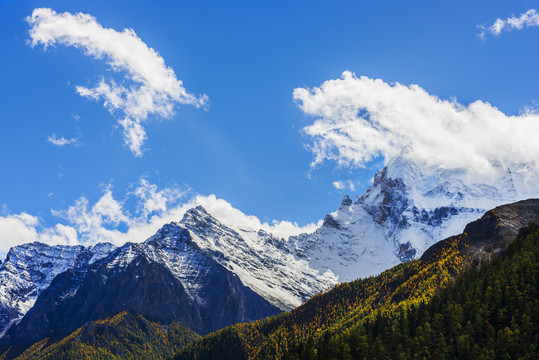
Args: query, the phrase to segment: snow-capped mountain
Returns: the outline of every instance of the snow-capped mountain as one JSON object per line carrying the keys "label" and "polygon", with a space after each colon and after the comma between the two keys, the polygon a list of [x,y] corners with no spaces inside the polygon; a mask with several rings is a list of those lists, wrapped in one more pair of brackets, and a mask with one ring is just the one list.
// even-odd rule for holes
{"label": "snow-capped mountain", "polygon": [[188,229],[193,235],[193,239],[201,248],[211,251],[215,260],[239,276],[242,282],[276,306],[284,310],[289,310],[298,306],[313,295],[328,288],[337,282],[337,278],[330,270],[318,271],[310,268],[306,260],[298,257],[288,248],[288,244],[285,239],[278,238],[262,230],[243,228],[235,230],[224,225],[209,214],[200,205],[186,212],[178,226]]}
{"label": "snow-capped mountain", "polygon": [[0,266],[0,338],[4,335],[5,331],[14,323],[20,320],[34,304],[37,298],[50,284],[57,275],[69,269],[84,269],[94,262],[107,256],[115,247],[108,243],[101,243],[91,247],[75,246],[65,246],[61,245],[53,246],[35,242],[14,247],[10,249],[5,260]]}
{"label": "snow-capped mountain", "polygon": [[[0,270],[1,293],[0,312],[2,316],[1,330],[3,335],[12,324],[18,322],[31,309],[39,295],[50,285],[55,276],[72,268],[80,278],[96,260],[106,263],[106,268],[114,273],[120,273],[140,256],[166,268],[182,286],[191,302],[204,306],[208,303],[201,292],[216,266],[210,266],[214,261],[237,276],[242,283],[273,305],[282,310],[292,309],[313,295],[335,284],[338,279],[329,271],[322,273],[310,268],[304,259],[298,259],[286,246],[285,240],[277,238],[261,230],[243,229],[236,231],[224,225],[199,206],[186,212],[181,221],[166,225],[144,243],[128,243],[117,249],[109,244],[100,244],[86,248],[82,246],[50,246],[38,243],[28,244],[12,248]],[[70,278],[69,293],[61,295],[69,297],[77,292],[78,282]]]}
{"label": "snow-capped mountain", "polygon": [[499,171],[487,182],[475,179],[465,171],[446,170],[442,169],[428,170],[422,169],[413,162],[402,156],[392,160],[374,176],[372,184],[363,195],[357,197],[354,202],[346,195],[336,213],[327,215],[322,226],[313,233],[290,238],[289,246],[298,256],[307,259],[310,267],[323,272],[328,269],[338,276],[339,281],[346,281],[377,274],[401,262],[417,258],[431,245],[440,240],[461,232],[465,225],[477,219],[487,210],[503,204],[523,199],[514,185],[520,180],[509,171]]}
{"label": "snow-capped mountain", "polygon": [[107,317],[126,310],[135,312],[165,324],[178,321],[200,334],[204,334],[238,322],[247,322],[277,314],[281,311],[242,283],[236,275],[214,260],[211,253],[198,247],[188,230],[176,224],[167,224],[145,243],[127,243],[111,252],[107,257],[95,262],[84,271],[70,269],[55,278],[19,323],[10,328],[2,340],[2,345],[33,343],[53,334],[59,336],[69,333],[88,322]]}
{"label": "snow-capped mountain", "polygon": [[[215,299],[208,297],[209,279],[215,279],[215,273],[227,274],[230,284],[223,287],[245,295],[231,298],[235,304],[245,304],[245,299],[259,296],[273,306],[283,310],[294,308],[313,295],[330,287],[339,282],[377,274],[401,262],[417,258],[433,243],[461,232],[465,225],[477,219],[487,210],[502,204],[520,200],[527,183],[520,174],[501,170],[488,180],[471,177],[466,171],[437,169],[431,170],[419,166],[402,155],[392,160],[374,176],[372,184],[365,193],[354,200],[346,195],[337,211],[326,216],[321,227],[314,232],[291,237],[287,239],[274,236],[266,231],[227,223],[226,219],[213,217],[201,205],[188,210],[180,221],[168,224],[143,243],[128,243],[118,249],[109,244],[98,244],[92,247],[74,246],[52,246],[36,243],[13,247],[0,267],[0,338],[12,324],[19,322],[58,275],[67,273],[56,289],[63,289],[60,295],[51,290],[48,298],[66,301],[76,296],[84,278],[90,270],[97,274],[99,267],[105,280],[116,274],[126,274],[127,269],[139,264],[155,266],[167,281],[182,289],[180,298],[201,309],[215,303]],[[227,318],[230,323],[265,313],[260,306],[246,312],[232,312],[233,316]],[[200,319],[191,321],[202,330],[212,327]],[[242,290],[244,285],[254,293]]]}

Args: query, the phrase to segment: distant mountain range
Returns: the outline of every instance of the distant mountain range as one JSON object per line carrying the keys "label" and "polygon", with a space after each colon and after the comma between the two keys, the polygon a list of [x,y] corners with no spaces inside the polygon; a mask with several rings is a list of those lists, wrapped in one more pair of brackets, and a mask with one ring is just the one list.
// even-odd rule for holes
{"label": "distant mountain range", "polygon": [[12,248],[0,268],[0,335],[3,346],[21,345],[21,349],[45,338],[62,338],[90,321],[96,321],[126,310],[139,314],[152,321],[166,324],[177,321],[202,335],[235,323],[255,320],[295,308],[313,296],[339,283],[378,274],[392,266],[418,258],[437,241],[459,233],[466,225],[497,205],[519,199],[519,182],[510,173],[501,175],[489,183],[475,183],[464,174],[450,173],[440,170],[429,173],[420,170],[411,162],[400,156],[377,173],[365,194],[353,200],[346,195],[337,211],[326,216],[322,226],[314,232],[283,239],[262,230],[228,224],[213,216],[200,206],[188,210],[180,221],[168,224],[142,244],[128,243],[120,247],[105,243],[90,246],[51,246],[39,243],[27,244]]}
{"label": "distant mountain range", "polygon": [[69,359],[92,358],[116,359],[147,358],[163,359],[178,351],[174,359],[212,359],[290,359],[367,358],[378,359],[395,358],[412,359],[417,353],[427,357],[456,358],[480,358],[502,353],[506,358],[535,358],[538,350],[533,346],[537,336],[537,303],[536,298],[539,255],[539,225],[533,221],[539,221],[539,200],[527,200],[497,208],[486,213],[481,219],[467,225],[462,234],[440,241],[426,251],[420,259],[401,264],[377,276],[338,285],[328,292],[314,296],[304,304],[290,312],[259,321],[230,326],[200,338],[195,332],[176,322],[163,326],[131,311],[125,311],[102,320],[90,321],[65,336],[50,336],[25,348],[7,347],[2,358],[33,359]]}

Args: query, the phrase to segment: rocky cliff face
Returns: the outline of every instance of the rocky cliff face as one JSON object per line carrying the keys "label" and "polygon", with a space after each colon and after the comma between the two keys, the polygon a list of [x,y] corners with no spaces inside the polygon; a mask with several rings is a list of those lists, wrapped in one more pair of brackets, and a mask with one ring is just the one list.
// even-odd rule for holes
{"label": "rocky cliff face", "polygon": [[0,338],[4,335],[5,331],[14,323],[20,320],[24,315],[34,304],[37,298],[50,284],[55,276],[69,269],[85,269],[91,264],[108,255],[114,248],[112,244],[104,243],[91,247],[75,246],[51,246],[40,243],[32,243],[14,247],[9,252],[4,262],[0,267]]}
{"label": "rocky cliff face", "polygon": [[522,199],[515,187],[515,180],[511,173],[504,173],[484,183],[463,172],[440,169],[429,170],[421,169],[405,157],[399,157],[392,160],[374,176],[372,184],[363,195],[356,197],[355,201],[346,195],[336,212],[325,217],[322,227],[312,234],[304,234],[289,239],[289,246],[296,255],[307,260],[310,267],[320,271],[330,270],[338,277],[339,281],[350,281],[360,277],[375,275],[401,262],[417,258],[430,246],[441,239],[460,233],[466,224],[479,218],[485,211],[499,205]]}
{"label": "rocky cliff face", "polygon": [[336,283],[337,279],[332,272],[327,270],[320,271],[310,268],[304,258],[298,258],[288,246],[286,239],[278,238],[262,230],[243,228],[235,230],[226,226],[205,211],[199,206],[188,211],[178,225],[188,230],[193,236],[193,240],[201,248],[209,251],[217,262],[238,275],[242,282],[276,306],[284,310],[289,310],[298,306],[313,295],[328,288]]}
{"label": "rocky cliff face", "polygon": [[539,223],[539,199],[530,199],[500,206],[486,212],[481,218],[466,225],[463,232],[460,234],[438,242],[425,251],[421,257],[422,261],[429,261],[436,257],[437,252],[453,239],[458,238],[459,242],[459,250],[466,255],[467,262],[477,265],[504,250],[517,235],[532,222]]}
{"label": "rocky cliff face", "polygon": [[539,199],[530,199],[510,204],[501,206],[487,212],[478,220],[467,225],[464,230],[461,246],[471,260],[477,262],[489,257],[500,252],[507,247],[510,242],[518,235],[520,229],[524,228],[531,222],[539,223]]}

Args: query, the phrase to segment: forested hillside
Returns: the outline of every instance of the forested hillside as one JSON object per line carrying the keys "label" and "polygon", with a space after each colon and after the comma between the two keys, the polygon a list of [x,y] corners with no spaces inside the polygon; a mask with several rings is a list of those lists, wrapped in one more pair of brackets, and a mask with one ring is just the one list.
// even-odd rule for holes
{"label": "forested hillside", "polygon": [[7,348],[0,359],[163,359],[167,358],[200,360],[228,359],[239,360],[288,359],[292,360],[323,359],[496,359],[536,358],[539,339],[539,303],[537,289],[539,262],[539,225],[531,220],[539,218],[538,201],[525,201],[500,207],[486,213],[482,218],[467,225],[462,234],[441,241],[428,249],[420,259],[401,264],[377,276],[339,284],[329,291],[315,295],[301,306],[289,312],[252,322],[233,325],[201,338],[195,332],[174,321],[167,325],[148,320],[136,312],[126,311],[102,320],[90,321],[66,337],[50,337],[25,348]]}
{"label": "forested hillside", "polygon": [[539,233],[536,225],[532,224],[520,233],[516,241],[500,256],[488,254],[495,259],[481,263],[480,269],[467,254],[469,235],[465,233],[440,243],[422,259],[402,264],[375,277],[339,285],[327,293],[315,296],[305,304],[289,313],[253,323],[236,325],[211,334],[181,350],[173,359],[181,359],[335,359],[492,358],[534,358],[538,342],[539,304],[537,289],[539,250]]}
{"label": "forested hillside", "polygon": [[341,332],[328,329],[315,342],[309,341],[296,344],[283,355],[285,359],[492,359],[539,359],[539,297],[537,282],[539,278],[539,229],[537,225],[532,225],[522,233],[505,253],[480,269],[473,267],[463,273],[455,283],[447,287],[429,301],[424,301],[414,304],[407,309],[392,313],[380,313]]}
{"label": "forested hillside", "polygon": [[378,276],[338,285],[327,293],[316,295],[300,307],[288,313],[251,323],[240,324],[215,332],[192,344],[178,354],[174,359],[260,359],[279,358],[302,344],[309,343],[311,347],[322,339],[326,333],[335,334],[344,333],[357,324],[384,314],[390,314],[404,310],[415,304],[429,300],[438,289],[448,284],[463,269],[464,255],[458,250],[459,238],[453,238],[446,242],[439,250],[436,256],[426,261],[417,260],[402,264],[384,272]]}
{"label": "forested hillside", "polygon": [[[18,357],[19,360],[41,359],[56,360],[100,359],[105,360],[136,359],[163,359],[175,353],[182,347],[201,336],[177,322],[173,322],[166,327],[161,324],[147,320],[141,315],[125,311],[105,319],[88,323],[68,336],[56,342],[50,339],[43,340],[35,344]],[[9,358],[9,351],[0,358]]]}

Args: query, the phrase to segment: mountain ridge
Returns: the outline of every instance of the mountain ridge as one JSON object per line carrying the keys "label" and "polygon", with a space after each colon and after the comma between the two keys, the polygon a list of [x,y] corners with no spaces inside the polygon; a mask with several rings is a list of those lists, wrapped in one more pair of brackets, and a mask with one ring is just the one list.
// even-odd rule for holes
{"label": "mountain ridge", "polygon": [[[163,263],[180,282],[191,300],[199,301],[195,269],[196,265],[175,249],[178,240],[190,241],[186,249],[194,249],[237,276],[244,285],[281,310],[291,310],[314,295],[334,286],[340,282],[375,275],[402,262],[419,258],[428,247],[437,241],[460,232],[465,225],[478,218],[486,211],[485,206],[519,196],[511,174],[504,174],[487,184],[473,183],[463,174],[442,169],[431,172],[421,169],[406,157],[396,157],[378,172],[366,192],[353,200],[346,194],[335,213],[326,215],[321,226],[314,232],[281,239],[264,230],[229,224],[213,216],[200,206],[187,210],[180,221],[165,224],[154,236],[141,243],[133,243],[120,247],[125,254],[115,260],[126,264],[133,260],[131,255],[142,252],[151,260]],[[113,245],[102,243],[89,247],[52,246],[34,243],[12,248],[0,268],[0,338],[13,325],[20,321],[55,276],[70,269],[84,273],[90,265],[116,251]],[[161,240],[162,246],[151,245],[154,240]],[[120,262],[111,266],[123,267]],[[174,263],[183,264],[181,268]]]}
{"label": "mountain ridge", "polygon": [[[224,305],[215,305],[211,293],[216,294],[217,303],[226,296],[227,291],[218,290],[209,293],[202,288],[195,292],[188,290],[205,283],[196,280],[196,275],[206,279],[217,278],[222,280],[225,273],[227,286],[238,284],[242,290],[257,296],[262,305],[265,300],[243,284],[238,276],[217,260],[221,256],[210,248],[200,247],[196,237],[189,228],[189,220],[185,227],[182,222],[168,224],[143,243],[127,243],[123,246],[112,250],[108,255],[92,263],[87,270],[83,267],[71,269],[57,275],[48,287],[39,296],[34,306],[24,317],[21,322],[10,329],[2,341],[4,345],[19,344],[28,340],[27,346],[47,337],[60,338],[88,322],[97,320],[123,310],[135,311],[160,322],[178,320],[203,334],[215,330],[232,323],[255,320],[257,316],[238,317],[207,326],[204,331],[201,326],[204,316],[199,316],[205,306],[212,313],[232,314],[229,307],[226,311],[215,310]],[[529,221],[539,219],[539,199],[532,199],[498,207],[485,213],[482,218],[469,224],[460,236],[451,237],[434,245],[436,257],[428,269],[436,269],[439,264],[447,264],[447,269],[440,272],[436,271],[426,279],[436,279],[437,283],[444,284],[460,272],[467,256],[472,264],[487,254],[499,252],[506,246],[508,238],[518,233],[518,229]],[[383,280],[379,288],[381,292],[367,300],[389,304],[393,301],[402,301],[410,296],[423,297],[434,293],[434,288],[415,286],[412,293],[401,289],[408,281],[400,282],[411,274],[421,285],[430,280],[422,280],[421,263],[430,263],[432,252],[426,251],[421,259],[402,264],[397,267],[397,282],[386,274],[394,270],[387,271],[380,275]],[[195,222],[204,219],[200,235],[206,231],[205,242],[224,240],[226,236],[207,236],[217,230],[226,231],[234,240],[238,233],[221,225],[206,212],[199,208],[185,214],[184,218]],[[152,284],[173,284],[166,292],[152,290]],[[147,311],[149,304],[154,308],[170,308],[172,312],[164,311],[161,315]],[[317,304],[320,298],[318,294],[297,310],[291,313],[296,314],[308,304]],[[170,294],[178,291],[179,302],[170,304]],[[485,231],[492,235],[485,244],[478,241],[485,238]],[[157,303],[147,298],[148,294],[157,294]],[[348,282],[334,288],[347,291]],[[350,199],[344,199],[342,207],[351,206]],[[120,295],[110,290],[122,288]],[[210,279],[209,288],[215,290],[215,286]],[[186,318],[184,314],[195,314],[194,318]],[[173,267],[182,268],[175,275]],[[246,310],[240,305],[238,315]],[[174,314],[174,310],[183,313],[180,317]],[[369,283],[372,278],[358,281]],[[260,318],[269,314],[258,313]],[[193,307],[196,302],[201,306]],[[279,312],[275,307],[274,314]],[[164,303],[160,299],[167,299]]]}
{"label": "mountain ridge", "polygon": [[33,305],[38,296],[49,286],[55,276],[69,269],[83,269],[107,255],[116,247],[108,243],[100,243],[90,247],[58,245],[54,246],[36,242],[17,246],[10,249],[4,261],[0,266],[0,339],[12,324],[20,320]]}
{"label": "mountain ridge", "polygon": [[281,312],[242,283],[239,278],[216,262],[193,242],[188,231],[182,228],[177,234],[178,226],[171,225],[165,227],[147,242],[140,244],[127,243],[111,252],[108,256],[92,264],[85,272],[69,270],[56,276],[49,287],[39,296],[36,302],[19,323],[10,328],[1,341],[4,345],[32,343],[51,336],[61,336],[73,331],[88,321],[96,320],[124,310],[134,311],[155,320],[165,323],[175,320],[181,322],[197,332],[203,334],[234,323],[253,320]]}
{"label": "mountain ridge", "polygon": [[68,359],[93,358],[120,359],[168,357],[172,355],[182,347],[200,337],[200,336],[188,328],[174,321],[167,326],[151,321],[136,313],[124,311],[107,318],[88,322],[64,338],[55,342],[51,339],[46,339],[35,344],[17,357],[18,360],[41,359]]}
{"label": "mountain ridge", "polygon": [[522,200],[517,190],[511,173],[497,175],[487,183],[479,182],[464,171],[441,169],[423,169],[404,154],[392,159],[374,175],[372,182],[363,195],[358,195],[353,202],[347,194],[335,213],[326,215],[322,226],[312,233],[293,236],[289,239],[290,248],[299,256],[306,259],[311,267],[319,271],[331,270],[341,281],[350,281],[357,278],[375,275],[401,262],[419,258],[426,249],[438,241],[459,233],[466,224],[479,218],[488,210],[500,205]]}
{"label": "mountain ridge", "polygon": [[[519,225],[527,226],[531,220],[539,223],[539,199],[531,199],[501,206],[488,212],[480,219],[473,223],[465,229],[480,229],[485,231],[464,232],[437,243],[426,252],[423,258],[398,265],[377,276],[340,284],[325,293],[314,296],[304,304],[288,313],[252,323],[235,325],[208,335],[184,348],[175,356],[174,360],[193,359],[249,359],[284,358],[288,359],[311,358],[331,358],[320,352],[318,357],[315,349],[331,352],[338,358],[351,358],[338,355],[340,350],[350,356],[350,351],[340,339],[349,335],[351,329],[392,316],[398,317],[423,303],[428,303],[442,290],[468,269],[474,269],[477,265],[488,264],[492,257],[506,249],[510,242],[507,237],[514,234],[525,237],[531,230],[519,231]],[[523,287],[520,291],[537,304],[536,298]],[[360,348],[353,348],[355,358],[366,356]],[[387,321],[379,324],[390,330],[393,323]],[[535,237],[539,239],[539,228],[534,224]],[[225,348],[224,344],[234,344],[234,349]],[[527,280],[533,282],[534,272]],[[477,255],[481,256],[481,262],[476,261]],[[496,336],[490,336],[491,341],[496,341]],[[241,354],[238,358],[229,354]],[[291,356],[301,353],[302,357]],[[420,348],[411,351],[419,353]],[[481,290],[469,289],[473,291],[485,292]],[[533,265],[527,270],[534,270]],[[430,334],[431,338],[438,334]],[[340,340],[331,342],[333,338]]]}

